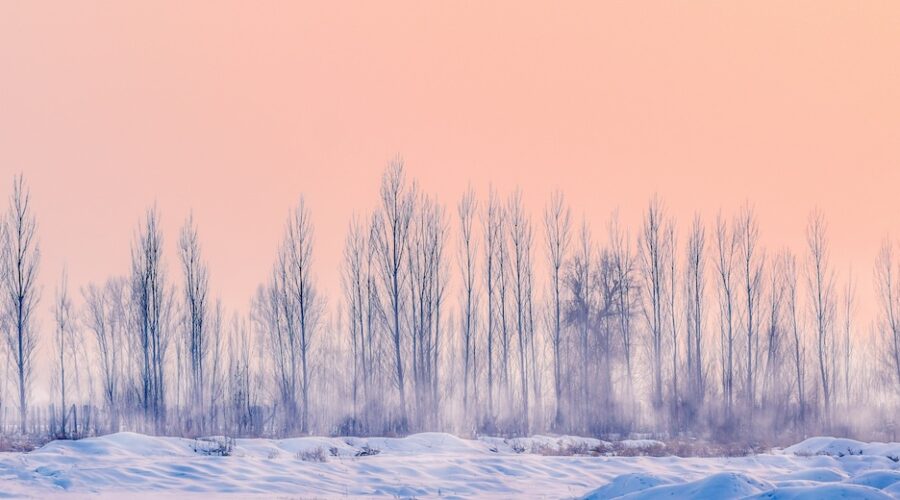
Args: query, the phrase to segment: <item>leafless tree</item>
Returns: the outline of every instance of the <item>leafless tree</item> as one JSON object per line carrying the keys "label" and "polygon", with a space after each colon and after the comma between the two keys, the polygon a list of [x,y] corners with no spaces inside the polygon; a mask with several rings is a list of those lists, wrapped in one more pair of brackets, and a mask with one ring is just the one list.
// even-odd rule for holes
{"label": "leafless tree", "polygon": [[801,425],[805,425],[806,419],[805,371],[806,347],[800,322],[802,317],[799,304],[798,285],[798,274],[796,258],[792,253],[786,252],[783,258],[783,269],[789,321],[790,325],[793,369],[795,376],[795,385],[797,392],[797,398],[799,410],[799,420]]}
{"label": "leafless tree", "polygon": [[687,246],[686,262],[684,272],[685,277],[684,281],[686,322],[687,335],[686,358],[688,382],[692,411],[696,411],[698,406],[702,404],[705,393],[705,375],[703,352],[705,309],[705,229],[698,213],[694,217]]}
{"label": "leafless tree", "polygon": [[830,256],[827,239],[827,225],[823,214],[819,211],[814,211],[810,216],[806,232],[809,252],[808,256],[807,275],[812,313],[817,336],[817,352],[820,382],[822,392],[826,427],[831,425],[832,396],[834,384],[832,363],[833,355],[833,324],[835,312],[834,291],[834,273],[830,266]]}
{"label": "leafless tree", "polygon": [[55,327],[54,344],[54,350],[56,365],[56,376],[59,393],[60,410],[60,418],[58,435],[64,437],[68,435],[67,419],[68,415],[67,394],[68,382],[74,372],[73,367],[77,344],[75,320],[71,301],[68,295],[68,286],[66,270],[64,270],[60,283],[56,291],[56,298],[53,311]]}
{"label": "leafless tree", "polygon": [[734,361],[734,296],[735,280],[734,271],[738,240],[734,233],[729,233],[725,220],[720,212],[717,218],[716,227],[716,243],[717,247],[716,264],[718,280],[721,326],[720,344],[722,368],[721,372],[725,407],[726,420],[730,421],[733,415]]}
{"label": "leafless tree", "polygon": [[18,397],[19,417],[19,428],[22,433],[27,433],[28,400],[33,369],[33,361],[38,339],[37,325],[33,314],[40,297],[40,290],[37,282],[37,278],[41,254],[37,236],[37,223],[32,209],[30,191],[25,183],[23,175],[19,175],[14,180],[9,209],[4,226],[7,241],[2,257],[5,270],[3,285],[3,313],[6,325],[6,342],[15,366]]}
{"label": "leafless tree", "polygon": [[893,246],[890,240],[886,239],[883,243],[877,259],[875,271],[876,284],[879,295],[882,317],[880,321],[885,335],[889,361],[888,365],[893,373],[892,377],[900,388],[900,292],[898,292],[898,279],[900,275],[896,271],[897,267],[894,259]]}
{"label": "leafless tree", "polygon": [[431,198],[423,196],[415,206],[414,218],[407,241],[407,256],[409,295],[409,321],[412,344],[412,370],[415,395],[417,425],[433,426],[437,418],[439,366],[442,325],[442,312],[446,283],[446,264],[443,258],[447,229],[447,223],[443,207]]}
{"label": "leafless tree", "polygon": [[589,389],[588,381],[590,368],[593,364],[591,342],[598,313],[596,303],[598,287],[595,282],[594,258],[595,250],[590,229],[586,221],[582,220],[577,248],[567,266],[565,284],[567,301],[565,309],[566,324],[574,328],[577,334],[576,354],[570,362],[569,370],[576,371],[574,375],[577,379],[577,394],[570,394],[570,412],[580,432],[586,432],[589,419],[588,411]]}
{"label": "leafless tree", "polygon": [[[182,227],[179,243],[179,255],[181,262],[184,280],[183,289],[183,309],[184,340],[187,353],[190,373],[190,384],[189,395],[192,411],[187,423],[188,429],[196,425],[200,431],[204,431],[202,419],[205,415],[206,395],[204,391],[206,380],[205,366],[208,355],[209,343],[207,336],[208,302],[208,273],[206,263],[202,260],[200,244],[196,226],[191,215]],[[198,421],[194,422],[195,417]]]}
{"label": "leafless tree", "polygon": [[514,290],[514,294],[516,310],[516,329],[518,344],[520,385],[522,401],[522,430],[527,433],[529,429],[529,409],[527,351],[529,342],[527,328],[527,307],[529,299],[527,285],[527,273],[530,266],[530,255],[532,240],[531,222],[525,212],[520,191],[516,190],[511,196],[508,203],[510,240],[512,246]]}
{"label": "leafless tree", "polygon": [[206,404],[208,409],[207,424],[208,429],[219,431],[219,419],[225,393],[224,373],[226,362],[224,358],[225,353],[224,336],[224,318],[225,314],[221,300],[216,300],[211,319],[209,341],[207,348],[208,352],[207,400]]}
{"label": "leafless tree", "polygon": [[[342,271],[342,282],[345,298],[347,321],[350,336],[352,361],[351,390],[352,398],[354,427],[358,427],[360,391],[364,401],[368,401],[368,384],[366,384],[369,362],[365,334],[365,284],[368,278],[366,274],[365,259],[367,248],[367,236],[358,218],[354,217],[350,224],[346,238],[343,254],[344,260]],[[352,429],[358,431],[362,429]]]}
{"label": "leafless tree", "polygon": [[842,366],[843,370],[844,394],[845,405],[849,409],[851,405],[851,381],[853,346],[853,341],[854,335],[852,335],[854,310],[855,310],[856,284],[853,277],[852,268],[849,273],[844,293],[843,310],[843,329],[844,336],[842,344],[843,350],[842,354],[843,360]]}
{"label": "leafless tree", "polygon": [[274,382],[279,392],[282,422],[279,432],[286,433],[297,431],[304,433],[309,431],[310,358],[312,341],[319,326],[323,304],[315,283],[312,270],[312,254],[314,242],[314,230],[309,211],[302,197],[296,209],[292,209],[285,227],[284,239],[279,249],[270,284],[259,291],[255,305],[257,325],[266,332],[268,350],[272,357]]}
{"label": "leafless tree", "polygon": [[756,374],[759,356],[758,309],[761,298],[762,272],[764,264],[764,254],[758,249],[759,229],[754,210],[748,205],[744,205],[734,227],[738,241],[741,263],[742,285],[744,296],[745,339],[746,343],[745,360],[746,377],[744,387],[747,398],[746,402],[751,426],[753,421],[754,408],[756,403]]}
{"label": "leafless tree", "polygon": [[124,356],[125,307],[124,280],[115,278],[110,280],[102,287],[92,284],[81,290],[84,303],[83,324],[92,334],[96,343],[96,350],[98,358],[102,393],[108,417],[109,430],[113,432],[118,431],[120,409],[118,404],[123,375],[122,364]]}
{"label": "leafless tree", "polygon": [[666,283],[665,271],[666,239],[664,232],[665,217],[661,200],[655,195],[649,205],[644,217],[641,236],[639,241],[641,269],[643,281],[644,298],[643,307],[648,329],[651,354],[652,386],[652,400],[655,408],[661,408],[663,403],[662,363],[664,294]]}
{"label": "leafless tree", "polygon": [[561,311],[561,271],[565,261],[570,240],[571,220],[569,207],[565,204],[564,195],[558,191],[552,195],[550,202],[545,210],[544,219],[548,263],[550,270],[551,304],[550,335],[553,353],[554,388],[556,408],[553,424],[556,428],[562,424],[562,409],[561,405],[562,387],[562,364],[561,349],[563,338]]}
{"label": "leafless tree", "polygon": [[504,409],[507,414],[512,411],[513,391],[510,381],[510,366],[511,338],[509,326],[509,302],[510,280],[511,273],[510,264],[508,229],[509,217],[506,209],[498,208],[496,251],[497,261],[497,279],[498,295],[497,299],[500,331],[500,381],[504,396]]}
{"label": "leafless tree", "polygon": [[229,427],[239,436],[248,435],[253,429],[255,423],[252,409],[254,399],[251,368],[251,361],[253,354],[253,345],[247,323],[241,318],[236,315],[232,318],[228,342],[228,388],[229,408],[228,413]]}
{"label": "leafless tree", "polygon": [[675,221],[673,220],[667,223],[664,229],[664,256],[668,282],[665,292],[666,304],[670,325],[672,366],[671,379],[671,411],[672,419],[671,424],[674,429],[680,429],[681,423],[679,387],[678,379],[679,363],[678,349],[679,343],[678,314],[676,299],[678,294],[677,246]]}
{"label": "leafless tree", "polygon": [[485,245],[484,250],[485,262],[483,275],[484,275],[487,304],[486,333],[486,350],[485,355],[487,366],[487,400],[488,404],[487,417],[490,423],[495,418],[494,395],[494,347],[497,324],[498,306],[498,286],[497,282],[498,264],[498,248],[502,243],[503,235],[501,229],[501,210],[495,192],[491,189],[488,196],[488,201],[481,219]]}
{"label": "leafless tree", "polygon": [[463,341],[463,385],[463,407],[464,415],[468,418],[470,413],[469,399],[470,376],[475,394],[475,405],[478,406],[477,353],[477,325],[478,297],[476,273],[476,262],[478,250],[478,244],[475,238],[474,221],[477,210],[477,202],[474,190],[470,187],[463,196],[458,205],[458,214],[460,231],[459,238],[459,259],[462,287],[462,305],[461,309]]}
{"label": "leafless tree", "polygon": [[609,228],[612,261],[615,271],[616,281],[620,284],[615,299],[618,311],[619,325],[626,376],[626,400],[631,401],[635,406],[636,402],[634,395],[634,379],[632,355],[634,341],[631,332],[631,320],[635,290],[637,286],[634,270],[634,263],[628,236],[621,227],[617,212],[612,216]]}
{"label": "leafless tree", "polygon": [[785,259],[782,257],[771,262],[769,269],[768,314],[768,321],[766,335],[766,347],[765,376],[762,394],[762,400],[764,408],[773,399],[784,393],[778,386],[778,381],[782,379],[783,371],[783,339],[784,335],[782,323],[782,311],[785,292],[785,273],[783,269]]}
{"label": "leafless tree", "polygon": [[157,434],[165,428],[166,407],[165,376],[166,357],[169,337],[169,322],[171,310],[171,291],[167,286],[166,274],[162,261],[163,240],[159,225],[159,217],[155,207],[148,210],[136,237],[132,250],[131,299],[129,303],[134,317],[138,348],[136,359],[140,368],[140,400],[145,422],[151,422]]}
{"label": "leafless tree", "polygon": [[286,244],[290,266],[290,279],[287,284],[293,297],[293,304],[297,319],[299,351],[301,370],[301,380],[300,384],[302,405],[300,420],[300,431],[306,433],[309,428],[309,402],[310,380],[309,360],[312,341],[319,326],[322,310],[324,306],[312,273],[314,237],[314,229],[309,211],[302,197],[297,207],[292,213],[291,219],[288,224]]}
{"label": "leafless tree", "polygon": [[375,214],[375,247],[384,289],[383,298],[387,301],[384,310],[388,311],[390,337],[392,341],[395,376],[399,397],[399,427],[404,430],[408,425],[408,412],[404,374],[402,317],[405,304],[405,295],[402,291],[408,277],[404,268],[410,224],[413,216],[416,188],[407,186],[403,160],[395,160],[390,165],[382,178],[381,191],[381,210]]}

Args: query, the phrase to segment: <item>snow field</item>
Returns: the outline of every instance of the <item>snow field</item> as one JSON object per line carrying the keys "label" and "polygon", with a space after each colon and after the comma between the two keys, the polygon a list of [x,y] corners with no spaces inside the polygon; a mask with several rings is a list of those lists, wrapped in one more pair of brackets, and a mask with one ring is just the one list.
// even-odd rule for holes
{"label": "snow field", "polygon": [[[216,456],[225,438],[199,440],[120,433],[77,441],[54,441],[31,453],[0,453],[0,497],[176,497],[180,498],[232,496],[237,498],[289,495],[293,497],[396,497],[593,498],[900,498],[900,443],[864,443],[847,439],[813,438],[771,454],[729,458],[702,458],[566,455],[573,450],[608,449],[610,443],[590,438],[542,436],[512,439],[488,438],[469,440],[442,433],[424,433],[402,438],[342,438],[308,437],[275,440],[263,439],[238,439],[229,444],[228,456]],[[618,446],[659,448],[660,442],[642,439]]]}

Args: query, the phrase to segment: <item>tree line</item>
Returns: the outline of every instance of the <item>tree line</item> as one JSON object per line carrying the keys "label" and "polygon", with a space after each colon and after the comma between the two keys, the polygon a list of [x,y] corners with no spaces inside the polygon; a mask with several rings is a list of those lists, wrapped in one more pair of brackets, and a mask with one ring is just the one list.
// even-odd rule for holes
{"label": "tree line", "polygon": [[[382,176],[378,205],[348,223],[342,258],[340,295],[327,301],[316,279],[314,214],[302,199],[289,213],[270,273],[260,284],[247,312],[228,312],[210,291],[208,269],[196,223],[189,216],[177,236],[177,256],[165,256],[159,210],[150,207],[138,224],[131,246],[131,272],[71,290],[64,270],[47,298],[38,280],[41,252],[30,191],[22,175],[15,177],[0,235],[0,327],[3,337],[3,379],[0,383],[0,427],[4,431],[72,438],[125,430],[180,435],[286,436],[308,434],[394,435],[422,431],[509,435],[551,432],[611,437],[637,434],[732,439],[792,438],[819,432],[895,440],[900,387],[900,262],[893,243],[886,239],[873,267],[879,310],[867,326],[856,320],[856,281],[834,269],[825,216],[817,210],[809,214],[804,249],[771,251],[762,246],[756,214],[749,203],[730,216],[719,211],[710,225],[700,214],[680,226],[659,197],[650,198],[637,228],[625,227],[615,212],[599,231],[586,220],[575,220],[562,192],[553,193],[536,221],[527,210],[520,190],[504,195],[491,188],[481,199],[471,187],[451,207],[420,189],[399,159],[391,162]],[[32,404],[36,348],[39,343],[52,353],[51,404]],[[38,307],[52,310],[52,325],[37,325]]]}

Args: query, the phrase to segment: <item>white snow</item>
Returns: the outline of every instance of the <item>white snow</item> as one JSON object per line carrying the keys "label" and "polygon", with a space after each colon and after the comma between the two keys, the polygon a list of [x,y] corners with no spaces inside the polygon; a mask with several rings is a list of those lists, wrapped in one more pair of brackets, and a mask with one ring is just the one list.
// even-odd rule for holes
{"label": "white snow", "polygon": [[[347,496],[422,497],[642,498],[900,498],[900,463],[895,459],[900,443],[867,443],[835,438],[814,438],[770,454],[733,458],[622,457],[593,454],[613,449],[608,442],[570,436],[537,436],[516,439],[484,438],[469,440],[442,433],[418,434],[403,438],[347,438],[237,439],[229,456],[209,456],[203,451],[215,447],[215,437],[206,443],[184,438],[151,437],[129,432],[75,441],[56,441],[30,453],[0,453],[0,497],[21,496],[40,498],[66,497],[193,498],[214,496],[257,497],[343,497]],[[659,448],[660,442],[640,443],[641,447]],[[618,449],[639,444],[616,443]]]}

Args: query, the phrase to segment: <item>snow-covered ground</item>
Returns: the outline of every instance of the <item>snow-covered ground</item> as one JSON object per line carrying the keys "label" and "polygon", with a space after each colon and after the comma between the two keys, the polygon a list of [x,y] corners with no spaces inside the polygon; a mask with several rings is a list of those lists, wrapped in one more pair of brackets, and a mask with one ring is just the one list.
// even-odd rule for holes
{"label": "snow-covered ground", "polygon": [[[566,454],[610,449],[610,443],[585,438],[540,436],[509,440],[494,438],[465,440],[447,434],[429,433],[400,438],[353,438],[237,439],[227,456],[215,456],[219,444],[179,438],[150,437],[130,432],[76,441],[56,441],[30,453],[0,453],[0,496],[57,497],[216,497],[231,494],[237,497],[315,498],[371,495],[387,497],[610,498],[886,498],[900,498],[900,444],[864,443],[846,439],[813,438],[775,453],[737,458],[704,458],[595,456]],[[651,440],[622,443],[620,448],[656,448],[662,444]]]}

